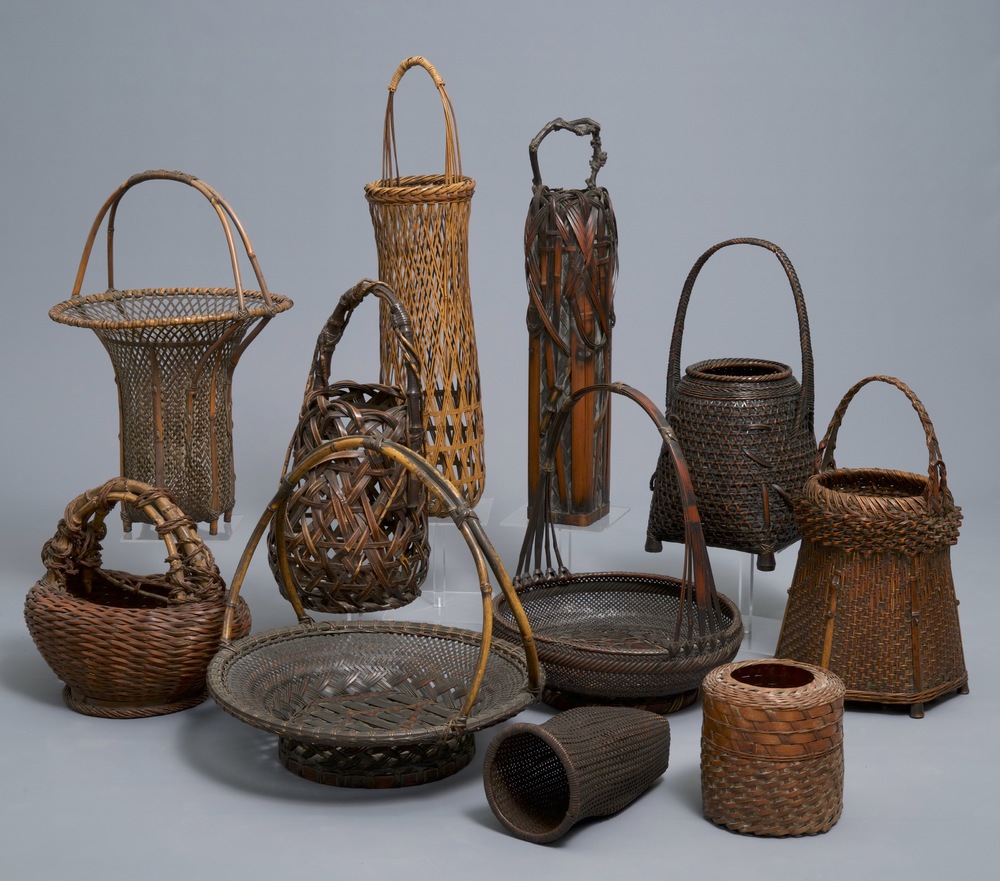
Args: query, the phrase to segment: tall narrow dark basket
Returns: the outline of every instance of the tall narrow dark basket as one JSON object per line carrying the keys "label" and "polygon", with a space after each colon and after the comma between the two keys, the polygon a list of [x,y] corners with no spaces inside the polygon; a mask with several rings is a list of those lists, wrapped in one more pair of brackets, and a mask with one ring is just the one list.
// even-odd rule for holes
{"label": "tall narrow dark basket", "polygon": [[[611,380],[611,333],[614,322],[613,296],[617,265],[617,226],[608,190],[596,185],[596,175],[607,159],[601,148],[600,124],[588,118],[566,121],[559,118],[548,123],[530,143],[529,154],[533,175],[533,192],[525,227],[525,262],[529,301],[527,317],[529,340],[528,437],[528,497],[533,500],[543,464],[546,433],[554,421],[560,398],[584,387]],[[585,526],[605,516],[610,508],[611,395],[596,392],[585,405],[574,409],[570,426],[556,450],[552,510],[556,522]],[[543,138],[559,129],[592,138],[591,172],[584,189],[556,189],[543,184],[536,155]]]}
{"label": "tall narrow dark basket", "polygon": [[[291,575],[305,607],[316,611],[342,613],[383,610],[403,606],[417,597],[428,570],[427,513],[421,485],[402,466],[387,459],[374,449],[342,452],[308,473],[293,489],[280,523],[272,523],[268,538],[269,564],[282,586],[277,555],[277,531],[282,530]],[[364,279],[343,295],[318,338],[297,426],[287,451],[283,471],[288,472],[325,441],[344,436],[365,434],[394,440],[418,452],[423,452],[422,390],[409,316],[390,289],[380,282]],[[390,313],[390,332],[406,367],[406,390],[383,384],[330,380],[331,359],[353,313],[368,294],[377,299]]]}
{"label": "tall narrow dark basket", "polygon": [[[137,174],[125,181],[105,202],[93,224],[84,249],[71,298],[50,309],[53,321],[94,330],[112,359],[118,391],[122,476],[168,489],[182,510],[194,520],[210,522],[210,532],[215,535],[219,516],[230,520],[235,502],[235,476],[232,433],[232,377],[237,362],[250,343],[274,315],[291,307],[293,301],[269,292],[255,254],[240,221],[218,192],[195,176],[176,171],[153,170]],[[169,180],[189,185],[208,199],[222,223],[234,276],[234,288],[115,289],[113,239],[116,215],[123,195],[137,184],[152,180]],[[81,297],[80,293],[92,248],[105,215],[107,219],[108,291]],[[231,227],[235,227],[260,285],[260,291],[244,290]],[[133,521],[150,522],[144,511],[128,503],[121,508],[126,532]]]}

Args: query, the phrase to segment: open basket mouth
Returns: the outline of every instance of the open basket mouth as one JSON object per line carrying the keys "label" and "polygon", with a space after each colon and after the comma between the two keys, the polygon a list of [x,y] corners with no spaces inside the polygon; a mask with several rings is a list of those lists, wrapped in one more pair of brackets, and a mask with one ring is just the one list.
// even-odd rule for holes
{"label": "open basket mouth", "polygon": [[792,367],[779,362],[759,359],[728,358],[700,361],[687,367],[685,372],[690,377],[710,381],[737,382],[772,382],[786,380],[792,377]]}
{"label": "open basket mouth", "polygon": [[476,182],[470,177],[465,176],[449,177],[442,174],[403,176],[384,179],[367,183],[364,189],[368,202],[379,203],[459,202],[471,200],[475,190]]}
{"label": "open basket mouth", "polygon": [[875,498],[924,501],[928,486],[928,479],[926,475],[894,470],[864,468],[862,469],[836,469],[822,472],[814,477],[815,484],[823,491],[830,494],[847,497],[854,496]]}

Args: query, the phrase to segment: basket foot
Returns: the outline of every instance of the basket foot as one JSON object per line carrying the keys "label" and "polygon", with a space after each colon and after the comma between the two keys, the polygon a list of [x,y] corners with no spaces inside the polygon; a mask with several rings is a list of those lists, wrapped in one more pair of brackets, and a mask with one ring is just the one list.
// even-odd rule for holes
{"label": "basket foot", "polygon": [[63,701],[70,709],[85,715],[106,718],[143,718],[179,712],[195,706],[205,701],[208,695],[207,689],[179,700],[156,705],[133,705],[90,698],[67,685],[62,692]]}
{"label": "basket foot", "polygon": [[688,707],[698,699],[700,692],[699,688],[673,695],[654,697],[643,697],[631,699],[614,699],[589,696],[546,687],[543,691],[542,699],[545,703],[559,710],[563,710],[585,706],[615,706],[630,707],[660,714],[669,714]]}
{"label": "basket foot", "polygon": [[647,533],[644,551],[652,553],[658,553],[662,552],[663,546],[661,541],[651,534]]}
{"label": "basket foot", "polygon": [[910,717],[916,719],[924,718],[924,705],[921,701],[920,703],[915,703],[910,706]]}
{"label": "basket foot", "polygon": [[966,695],[970,693],[968,682],[966,682],[957,689],[957,693],[962,695]]}

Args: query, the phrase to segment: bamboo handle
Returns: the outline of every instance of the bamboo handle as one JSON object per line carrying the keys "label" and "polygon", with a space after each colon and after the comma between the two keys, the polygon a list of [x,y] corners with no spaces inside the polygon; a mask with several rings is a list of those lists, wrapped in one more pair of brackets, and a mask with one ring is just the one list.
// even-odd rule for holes
{"label": "bamboo handle", "polygon": [[430,75],[435,84],[439,89],[445,87],[445,82],[436,69],[424,56],[411,56],[400,63],[391,80],[388,85],[389,92],[395,92],[401,79],[406,72],[413,67],[418,66],[423,67]]}
{"label": "bamboo handle", "polygon": [[580,136],[590,135],[593,153],[590,162],[591,172],[585,183],[587,188],[594,188],[596,184],[596,177],[599,170],[607,162],[607,155],[602,149],[600,135],[601,127],[599,123],[589,118],[581,118],[569,121],[560,118],[556,118],[548,123],[543,128],[529,144],[529,158],[533,174],[533,186],[538,188],[542,183],[538,163],[537,152],[542,140],[554,131],[565,130]]}

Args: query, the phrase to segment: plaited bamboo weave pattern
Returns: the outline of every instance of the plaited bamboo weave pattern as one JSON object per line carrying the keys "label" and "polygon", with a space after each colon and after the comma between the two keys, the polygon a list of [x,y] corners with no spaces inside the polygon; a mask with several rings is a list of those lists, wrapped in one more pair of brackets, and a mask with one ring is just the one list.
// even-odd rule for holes
{"label": "plaited bamboo weave pattern", "polygon": [[[614,322],[614,285],[618,267],[617,226],[608,190],[596,185],[596,175],[607,159],[600,142],[600,124],[586,118],[568,122],[560,118],[548,123],[530,143],[529,152],[533,173],[533,193],[525,227],[525,263],[529,301],[527,317],[529,340],[528,437],[528,497],[533,499],[543,464],[546,431],[553,423],[560,398],[586,386],[608,382],[611,377],[611,333]],[[574,410],[570,427],[556,449],[552,515],[558,523],[589,525],[607,514],[610,508],[611,397],[604,393],[593,395],[589,403]],[[567,130],[581,136],[591,135],[591,172],[584,189],[555,189],[542,183],[536,154],[542,140],[552,131]]]}
{"label": "plaited bamboo weave pattern", "polygon": [[[169,489],[185,514],[198,521],[207,521],[214,535],[220,515],[230,521],[235,502],[235,473],[232,432],[232,376],[241,354],[274,315],[291,307],[291,300],[269,292],[254,251],[239,220],[218,192],[199,179],[183,172],[156,170],[137,174],[125,181],[106,201],[93,224],[79,266],[72,297],[49,310],[52,319],[65,324],[93,329],[112,359],[118,390],[122,476]],[[235,280],[234,288],[160,288],[117,290],[114,282],[113,239],[115,220],[121,199],[130,188],[149,180],[169,180],[189,185],[208,199],[222,223]],[[108,291],[81,297],[80,293],[92,248],[105,216],[107,221]],[[260,286],[260,291],[243,290],[232,228],[236,228]],[[145,513],[131,505],[121,506],[126,532],[134,521],[149,522]]]}
{"label": "plaited bamboo weave pattern", "polygon": [[[277,557],[276,529],[283,530],[290,571],[306,609],[340,614],[402,607],[417,597],[428,570],[427,514],[419,483],[411,479],[403,466],[393,463],[376,451],[349,451],[327,460],[296,485],[284,509],[286,519],[280,524],[272,523],[268,539],[268,560],[283,592]],[[351,435],[368,434],[396,441],[420,453],[423,448],[422,394],[410,320],[389,287],[365,278],[344,294],[318,337],[298,423],[284,460],[285,473],[326,440]],[[354,311],[369,294],[385,305],[390,315],[390,334],[406,365],[406,390],[379,384],[363,384],[348,380],[330,382],[331,359]]]}
{"label": "plaited bamboo weave pattern", "polygon": [[[484,431],[478,358],[469,283],[468,228],[475,181],[462,175],[456,118],[442,78],[426,58],[413,57],[403,60],[391,80],[385,118],[382,179],[365,185],[376,240],[380,278],[394,290],[412,319],[425,399],[426,456],[472,506],[482,497],[485,479]],[[428,70],[438,90],[445,113],[445,174],[400,176],[396,152],[393,107],[395,91],[404,73],[416,65]],[[389,342],[389,315],[383,310],[381,359],[384,383],[402,386],[405,368],[398,349]],[[430,514],[443,517],[436,500],[428,500]]]}
{"label": "plaited bamboo weave pattern", "polygon": [[[957,542],[962,515],[947,486],[946,471],[933,425],[922,403],[907,385],[890,376],[871,376],[855,384],[843,398],[820,445],[814,473],[794,502],[803,535],[777,649],[777,654],[830,668],[845,681],[848,700],[910,705],[912,716],[923,716],[923,704],[950,691],[967,692],[968,685],[949,550]],[[895,470],[837,468],[834,457],[837,435],[848,406],[860,389],[872,382],[884,382],[903,391],[919,416],[930,456],[927,476]]]}

